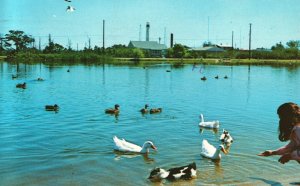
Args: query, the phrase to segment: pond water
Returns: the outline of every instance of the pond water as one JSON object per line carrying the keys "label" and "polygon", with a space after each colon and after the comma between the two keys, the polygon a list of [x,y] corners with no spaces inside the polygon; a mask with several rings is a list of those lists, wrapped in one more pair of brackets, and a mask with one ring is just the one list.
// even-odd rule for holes
{"label": "pond water", "polygon": [[[267,149],[275,149],[286,144],[277,140],[278,117],[276,111],[280,104],[290,101],[300,103],[300,67],[289,67],[247,66],[205,66],[199,65],[193,70],[192,65],[175,68],[166,64],[144,66],[80,65],[52,65],[40,64],[26,65],[1,62],[0,70],[0,185],[207,185],[273,185],[300,182],[300,165],[293,161],[283,165],[277,162],[278,157],[260,157],[256,155]],[[197,163],[197,178],[189,181],[167,182],[150,182],[147,178],[152,168],[159,167],[167,169],[188,164],[193,162]],[[234,139],[229,155],[223,155],[219,163],[200,156],[202,139],[206,139],[216,147],[219,143],[218,139],[223,129],[228,130]],[[146,140],[151,140],[159,148],[157,152],[150,151],[148,156],[122,154],[114,151],[112,139],[114,135],[142,145]],[[220,120],[220,128],[217,132],[206,130],[201,131],[198,125],[200,112],[208,120]],[[162,114],[142,115],[138,111],[147,103],[151,107],[163,107]],[[120,105],[120,115],[116,117],[103,113],[106,108],[113,107],[116,103]],[[58,113],[45,111],[45,105],[57,104],[61,107]],[[15,84],[27,82],[27,89],[17,89]],[[208,78],[205,82],[199,79],[204,75]],[[37,81],[37,77],[42,77],[45,81]],[[19,76],[12,80],[12,74]],[[217,74],[220,79],[214,79]],[[223,79],[226,74],[229,78]]]}

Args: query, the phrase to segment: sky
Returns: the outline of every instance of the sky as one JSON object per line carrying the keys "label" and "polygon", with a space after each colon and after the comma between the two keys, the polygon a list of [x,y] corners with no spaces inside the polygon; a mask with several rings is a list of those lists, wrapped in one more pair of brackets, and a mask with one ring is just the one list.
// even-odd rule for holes
{"label": "sky", "polygon": [[[227,45],[231,46],[233,32],[234,44],[234,48],[240,48],[247,49],[249,44],[249,24],[252,23],[252,48],[258,48],[260,47],[269,48],[279,42],[285,43],[291,40],[300,40],[300,13],[299,9],[300,5],[300,0],[73,0],[69,3],[63,0],[0,0],[0,34],[4,35],[10,30],[21,30],[35,38],[37,42],[41,39],[42,47],[46,47],[48,40],[48,35],[51,34],[53,41],[66,47],[69,39],[71,41],[73,50],[77,48],[81,49],[88,44],[89,38],[92,46],[102,46],[102,28],[103,20],[105,20],[105,48],[117,44],[123,44],[127,45],[131,40],[139,41],[141,32],[141,40],[145,41],[146,22],[150,22],[150,41],[158,41],[161,37],[161,43],[170,46],[170,33],[174,33],[174,42],[186,45],[192,47],[200,47],[205,42],[209,41],[215,44]],[[77,9],[73,12],[66,12],[66,8],[70,5]]]}

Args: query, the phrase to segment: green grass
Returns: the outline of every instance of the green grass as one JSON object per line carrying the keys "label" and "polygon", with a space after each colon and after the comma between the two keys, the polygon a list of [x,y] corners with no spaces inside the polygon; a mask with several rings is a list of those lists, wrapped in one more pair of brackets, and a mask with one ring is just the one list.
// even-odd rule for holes
{"label": "green grass", "polygon": [[0,56],[0,60],[4,60],[15,62],[30,63],[34,63],[59,64],[75,64],[79,63],[84,64],[101,64],[124,65],[135,65],[142,66],[149,65],[153,64],[166,63],[179,67],[185,64],[198,64],[221,65],[260,65],[277,66],[281,66],[300,65],[300,60],[280,60],[272,59],[274,60],[262,59],[240,59],[218,58],[196,58],[198,59],[190,58],[137,58],[139,59],[131,58],[115,58],[108,56],[104,55],[100,55],[93,53],[71,53],[49,54],[36,54],[27,52],[29,53],[19,53],[11,59],[5,59],[5,56]]}

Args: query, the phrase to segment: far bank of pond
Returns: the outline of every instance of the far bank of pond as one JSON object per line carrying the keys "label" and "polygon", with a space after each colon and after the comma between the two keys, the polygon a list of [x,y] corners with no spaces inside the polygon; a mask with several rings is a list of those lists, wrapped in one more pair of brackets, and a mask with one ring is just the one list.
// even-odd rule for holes
{"label": "far bank of pond", "polygon": [[165,63],[176,65],[191,64],[196,64],[219,65],[262,65],[281,66],[300,65],[300,59],[295,60],[285,59],[241,59],[219,58],[116,58],[112,57],[93,54],[81,55],[72,55],[68,54],[64,55],[58,54],[43,54],[41,55],[24,55],[18,56],[12,60],[8,59],[7,56],[0,56],[0,61],[6,61],[28,63],[62,63],[67,62],[67,63],[102,64],[128,65],[141,65]]}

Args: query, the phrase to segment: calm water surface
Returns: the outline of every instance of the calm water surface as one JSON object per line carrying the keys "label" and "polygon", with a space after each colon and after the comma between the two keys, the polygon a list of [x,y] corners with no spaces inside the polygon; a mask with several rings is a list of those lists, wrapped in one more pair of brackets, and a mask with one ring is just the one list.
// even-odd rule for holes
{"label": "calm water surface", "polygon": [[[275,149],[285,144],[277,140],[278,117],[275,111],[280,104],[290,101],[300,103],[300,67],[260,67],[252,66],[249,71],[247,66],[205,66],[200,73],[197,67],[193,72],[191,64],[180,68],[173,68],[168,65],[154,65],[144,68],[136,66],[86,66],[82,65],[62,66],[11,64],[2,62],[0,68],[0,185],[207,185],[223,184],[234,185],[267,185],[300,182],[300,165],[294,161],[284,165],[277,163],[278,157],[259,157],[255,155],[266,149]],[[150,170],[155,167],[168,168],[185,165],[195,161],[198,169],[196,180],[186,181],[153,183],[147,180]],[[218,164],[200,156],[202,139],[206,139],[215,146],[219,144],[218,139],[223,128],[228,129],[235,140],[228,155],[224,155]],[[141,145],[147,140],[152,140],[158,148],[157,152],[152,151],[148,156],[134,155],[126,155],[114,152],[112,138],[115,135]],[[198,126],[200,112],[208,120],[220,120],[220,130],[215,133],[209,130],[200,131]],[[138,111],[147,103],[152,107],[163,107],[163,113],[155,115],[141,115]],[[111,107],[118,102],[121,110],[118,118],[104,114],[104,109]],[[57,103],[61,108],[58,113],[44,111],[44,105]],[[27,89],[16,89],[15,84],[27,82]],[[11,74],[18,74],[18,78],[12,81]],[[204,75],[209,79],[204,82],[199,79]],[[40,76],[46,81],[35,81]],[[230,79],[222,79],[226,74]],[[213,79],[218,74],[220,79]],[[172,69],[168,74],[167,69]]]}

